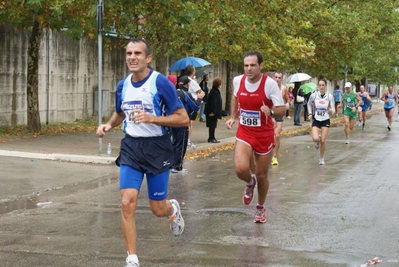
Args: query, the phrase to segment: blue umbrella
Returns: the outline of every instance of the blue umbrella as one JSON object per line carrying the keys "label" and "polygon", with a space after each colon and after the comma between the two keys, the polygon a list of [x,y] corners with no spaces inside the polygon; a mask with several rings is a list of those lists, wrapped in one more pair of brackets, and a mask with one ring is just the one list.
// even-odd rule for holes
{"label": "blue umbrella", "polygon": [[174,71],[181,70],[185,69],[188,65],[192,65],[195,67],[203,67],[209,65],[211,65],[211,63],[201,58],[195,57],[186,57],[181,59],[180,59],[175,62],[170,66],[169,71]]}

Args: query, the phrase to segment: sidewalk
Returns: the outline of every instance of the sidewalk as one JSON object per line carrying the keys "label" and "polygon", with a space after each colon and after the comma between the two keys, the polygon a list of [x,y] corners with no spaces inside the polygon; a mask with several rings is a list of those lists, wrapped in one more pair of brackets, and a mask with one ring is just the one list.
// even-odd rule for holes
{"label": "sidewalk", "polygon": [[[119,150],[120,141],[124,135],[121,130],[116,129],[108,133],[101,140],[93,133],[64,134],[52,135],[24,138],[15,138],[4,140],[0,143],[0,156],[18,157],[34,159],[41,159],[82,163],[105,164],[113,164]],[[232,129],[228,130],[224,125],[227,118],[219,121],[215,132],[216,138],[221,142],[218,144],[208,143],[208,129],[205,123],[199,121],[195,123],[191,141],[195,144],[195,148],[188,148],[187,157],[202,150],[207,150],[235,143],[235,135],[237,127],[237,121]],[[286,137],[291,135],[309,132],[311,128],[311,122],[303,122],[301,126],[293,126],[293,118],[284,120],[282,136]],[[370,114],[378,113],[383,111],[383,102],[374,101]],[[338,118],[331,118],[331,125],[343,124],[343,118],[341,114]],[[108,142],[112,144],[112,153],[111,157],[106,156],[106,151]],[[100,140],[102,141],[102,153],[99,152]],[[300,120],[303,121],[303,114]]]}

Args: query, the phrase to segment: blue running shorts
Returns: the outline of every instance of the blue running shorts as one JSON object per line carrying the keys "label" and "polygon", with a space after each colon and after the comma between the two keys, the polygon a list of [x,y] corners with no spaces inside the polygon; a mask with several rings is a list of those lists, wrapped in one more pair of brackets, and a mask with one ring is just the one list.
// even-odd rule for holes
{"label": "blue running shorts", "polygon": [[[161,173],[155,175],[146,173],[148,192],[148,198],[152,200],[160,201],[167,198],[169,177],[169,169]],[[144,178],[144,173],[130,166],[122,164],[120,167],[120,189],[137,189],[139,192]]]}

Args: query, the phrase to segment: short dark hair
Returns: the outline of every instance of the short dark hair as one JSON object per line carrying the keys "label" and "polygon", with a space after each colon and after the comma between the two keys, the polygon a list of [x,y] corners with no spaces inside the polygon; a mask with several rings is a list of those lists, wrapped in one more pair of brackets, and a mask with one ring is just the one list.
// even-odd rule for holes
{"label": "short dark hair", "polygon": [[128,44],[131,43],[140,43],[140,42],[145,44],[146,46],[146,56],[151,55],[152,53],[151,49],[149,45],[145,40],[145,39],[137,37],[135,37],[131,39],[128,43]]}
{"label": "short dark hair", "polygon": [[190,64],[189,66],[188,64],[184,70],[184,75],[190,76],[194,73],[195,69],[193,65]]}
{"label": "short dark hair", "polygon": [[246,52],[243,58],[243,59],[249,56],[256,56],[258,61],[258,64],[261,64],[263,61],[263,57],[260,52],[256,51],[257,50],[254,50]]}

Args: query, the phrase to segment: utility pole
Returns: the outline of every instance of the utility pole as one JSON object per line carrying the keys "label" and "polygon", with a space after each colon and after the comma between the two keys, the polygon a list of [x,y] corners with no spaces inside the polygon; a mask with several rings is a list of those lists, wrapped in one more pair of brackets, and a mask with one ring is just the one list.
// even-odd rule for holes
{"label": "utility pole", "polygon": [[[100,126],[102,123],[102,42],[103,20],[103,4],[102,0],[98,0],[97,11],[97,18],[98,40],[98,125]],[[99,152],[101,155],[102,151],[102,138],[99,138]]]}

